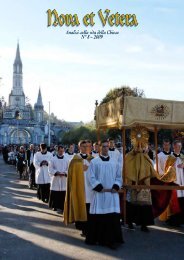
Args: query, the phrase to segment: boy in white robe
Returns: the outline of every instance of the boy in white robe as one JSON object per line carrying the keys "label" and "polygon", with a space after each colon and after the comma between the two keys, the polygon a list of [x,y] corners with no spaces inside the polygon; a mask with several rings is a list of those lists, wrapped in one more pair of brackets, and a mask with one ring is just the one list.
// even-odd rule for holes
{"label": "boy in white robe", "polygon": [[123,160],[123,150],[121,154],[120,151],[116,148],[115,147],[115,143],[113,139],[111,137],[108,141],[110,142],[108,142],[109,144],[109,149],[108,154],[112,160],[113,159],[116,160],[116,161],[119,165],[122,172]]}
{"label": "boy in white robe", "polygon": [[93,145],[92,156],[95,158],[99,156],[99,145],[96,141]]}
{"label": "boy in white robe", "polygon": [[[101,155],[91,161],[88,171],[89,171],[89,180],[91,187],[93,190],[93,194],[90,206],[89,225],[87,232],[86,239],[87,244],[98,244],[110,247],[110,248],[115,249],[119,243],[123,243],[122,233],[121,229],[120,218],[120,204],[119,195],[117,192],[122,185],[122,181],[121,170],[119,166],[116,161],[108,155],[109,147],[108,141],[103,141],[101,144]],[[110,192],[105,192],[104,189],[110,189]]]}
{"label": "boy in white robe", "polygon": [[66,159],[67,158],[70,162],[72,160],[75,154],[74,151],[74,144],[70,144],[68,149],[66,150],[64,155]]}
{"label": "boy in white robe", "polygon": [[43,143],[39,145],[41,146],[40,147],[41,151],[36,153],[34,156],[33,163],[35,167],[36,171],[35,174],[35,181],[37,185],[37,195],[38,199],[40,199],[44,202],[48,203],[49,199],[50,187],[50,176],[48,170],[48,168],[49,164],[53,157],[51,153],[47,151],[47,145]]}
{"label": "boy in white robe", "polygon": [[49,207],[56,211],[56,209],[59,213],[63,213],[64,208],[64,204],[66,192],[66,184],[67,176],[69,161],[65,156],[64,153],[64,148],[61,144],[58,147],[58,152],[56,156],[54,156],[49,166],[49,172],[51,176],[50,196],[49,201]]}
{"label": "boy in white robe", "polygon": [[120,151],[119,153],[118,149],[115,148],[115,143],[113,139],[111,137],[109,140],[109,149],[108,153],[111,159],[112,158],[116,160],[116,161],[120,163],[122,161],[121,156],[122,158]]}

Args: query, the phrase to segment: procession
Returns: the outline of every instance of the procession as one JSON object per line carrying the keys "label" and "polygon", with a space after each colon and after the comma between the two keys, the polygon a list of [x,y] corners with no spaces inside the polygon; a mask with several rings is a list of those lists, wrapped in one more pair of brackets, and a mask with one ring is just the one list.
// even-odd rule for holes
{"label": "procession", "polygon": [[[119,148],[112,138],[93,143],[91,140],[80,140],[77,145],[73,144],[66,146],[60,144],[49,147],[43,142],[35,148],[34,144],[30,144],[28,150],[23,146],[18,147],[17,151],[14,155],[17,174],[17,178],[22,179],[27,183],[27,189],[31,189],[35,191],[37,198],[47,205],[50,210],[56,212],[61,218],[61,222],[68,226],[72,225],[79,231],[79,235],[84,239],[84,243],[91,246],[104,246],[116,251],[121,246],[126,247],[126,238],[123,234],[123,228],[150,233],[149,226],[153,226],[156,218],[165,223],[168,228],[178,228],[184,226],[184,194],[182,188],[184,185],[184,156],[182,153],[182,141],[178,139],[172,142],[168,139],[163,139],[161,148],[156,150],[154,146],[148,143],[149,137],[148,130],[144,127],[137,126],[132,129],[131,135],[132,147],[128,149],[123,157],[123,146]],[[166,186],[175,185],[175,187],[181,186],[181,190],[173,189],[161,189],[153,190],[146,188],[130,188],[136,185],[149,185],[154,184]],[[7,156],[12,157],[12,147],[2,149],[4,161],[8,164]],[[126,178],[122,175],[125,168],[125,174]],[[28,174],[23,176],[23,170]],[[11,152],[7,153],[8,148]]]}
{"label": "procession", "polygon": [[[95,252],[99,250],[109,250],[120,253],[131,245],[126,240],[126,236],[133,240],[139,231],[147,236],[153,232],[153,226],[166,228],[167,232],[183,234],[184,218],[184,157],[183,153],[184,127],[184,120],[183,116],[184,102],[173,100],[144,98],[144,91],[137,88],[123,87],[110,90],[100,104],[95,100],[94,119],[90,125],[73,127],[53,117],[58,124],[50,122],[50,110],[48,118],[45,114],[40,88],[33,112],[29,106],[25,105],[25,98],[22,86],[22,65],[18,43],[17,48],[13,74],[14,82],[19,82],[19,95],[17,95],[17,86],[13,83],[13,89],[10,95],[10,106],[1,103],[2,116],[0,152],[4,161],[4,166],[9,165],[16,175],[12,175],[13,179],[9,179],[8,189],[12,189],[11,185],[16,185],[16,191],[23,187],[25,199],[30,190],[34,201],[36,197],[42,204],[37,205],[36,212],[43,207],[53,213],[46,214],[59,217],[59,227],[77,231],[76,235],[81,243],[80,248],[92,248]],[[8,174],[2,173],[2,178],[10,178]],[[3,230],[7,232],[7,225],[2,225]],[[25,221],[29,219],[24,215],[26,211],[22,211]],[[6,196],[2,196],[1,200],[5,200]],[[50,225],[54,229],[58,226]],[[48,224],[43,226],[48,229]],[[22,226],[17,230],[22,231]],[[5,203],[3,210],[7,208]],[[16,222],[17,226],[22,222]],[[131,236],[127,231],[132,232]],[[46,117],[49,121],[44,121]],[[84,137],[79,139],[79,135]],[[14,199],[14,195],[9,198]]]}

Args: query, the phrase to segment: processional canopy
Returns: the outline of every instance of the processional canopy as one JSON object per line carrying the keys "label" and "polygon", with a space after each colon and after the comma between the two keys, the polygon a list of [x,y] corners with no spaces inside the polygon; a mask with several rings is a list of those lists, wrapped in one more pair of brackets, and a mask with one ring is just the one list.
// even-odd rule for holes
{"label": "processional canopy", "polygon": [[129,128],[133,127],[137,125],[143,125],[149,129],[153,129],[154,127],[161,128],[169,128],[178,129],[184,128],[184,102],[180,101],[142,98],[138,97],[127,96],[125,97],[119,97],[112,101],[103,104],[96,107],[96,122],[97,128],[119,128],[124,127]]}

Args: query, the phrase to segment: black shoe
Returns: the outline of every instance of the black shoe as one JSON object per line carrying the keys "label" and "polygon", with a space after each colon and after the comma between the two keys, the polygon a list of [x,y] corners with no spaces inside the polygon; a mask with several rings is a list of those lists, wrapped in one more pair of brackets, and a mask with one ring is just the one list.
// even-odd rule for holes
{"label": "black shoe", "polygon": [[165,222],[168,226],[173,227],[180,227],[181,225],[179,222],[175,221],[171,220],[173,219],[169,219]]}
{"label": "black shoe", "polygon": [[80,235],[81,237],[85,237],[87,236],[83,233],[81,233]]}
{"label": "black shoe", "polygon": [[148,226],[141,226],[141,231],[145,232],[149,232],[150,230],[146,227]]}
{"label": "black shoe", "polygon": [[59,209],[57,209],[57,213],[61,215],[63,215],[63,210]]}
{"label": "black shoe", "polygon": [[96,243],[87,241],[86,239],[85,242],[87,245],[96,245]]}
{"label": "black shoe", "polygon": [[132,223],[129,223],[128,226],[129,229],[134,230],[135,229]]}
{"label": "black shoe", "polygon": [[108,242],[107,247],[113,250],[117,249],[117,245],[113,243],[109,243]]}

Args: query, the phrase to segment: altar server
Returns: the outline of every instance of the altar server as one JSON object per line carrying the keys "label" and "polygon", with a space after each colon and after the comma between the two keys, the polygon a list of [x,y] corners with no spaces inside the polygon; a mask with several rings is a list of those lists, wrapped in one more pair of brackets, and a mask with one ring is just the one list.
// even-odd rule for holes
{"label": "altar server", "polygon": [[[120,222],[120,205],[119,194],[115,191],[117,191],[121,188],[122,182],[121,171],[119,166],[116,161],[108,155],[109,147],[108,141],[103,141],[101,144],[101,152],[100,156],[92,160],[89,166],[89,179],[91,187],[94,191],[91,202],[90,206],[89,225],[87,232],[86,239],[86,244],[94,244],[98,243],[100,245],[107,246],[114,249],[123,242],[121,227]],[[104,189],[110,189],[110,192],[105,192]]]}
{"label": "altar server", "polygon": [[41,151],[36,153],[34,156],[33,163],[35,167],[36,171],[35,176],[35,181],[37,185],[37,195],[38,199],[40,199],[44,202],[48,203],[50,190],[50,177],[48,169],[49,164],[53,157],[51,153],[47,151],[47,145],[43,143],[40,144],[40,149]]}
{"label": "altar server", "polygon": [[60,145],[58,147],[58,152],[56,156],[54,156],[49,166],[49,172],[51,176],[50,196],[49,201],[49,207],[54,209],[53,210],[58,210],[58,213],[63,213],[66,190],[66,184],[68,169],[69,160],[65,157],[64,152],[64,146]]}

